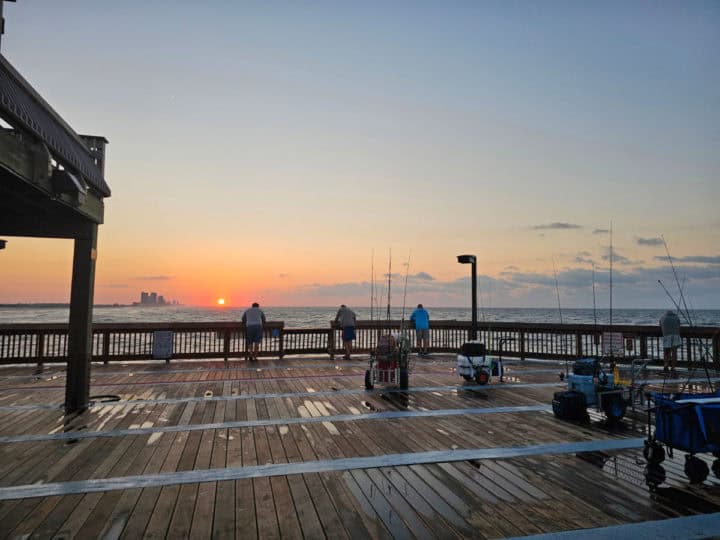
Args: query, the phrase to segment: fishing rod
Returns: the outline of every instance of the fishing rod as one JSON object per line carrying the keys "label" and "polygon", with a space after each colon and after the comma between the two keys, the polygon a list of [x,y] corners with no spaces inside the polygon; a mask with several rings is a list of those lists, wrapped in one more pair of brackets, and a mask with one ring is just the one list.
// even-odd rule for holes
{"label": "fishing rod", "polygon": [[370,291],[370,320],[372,325],[374,310],[373,312],[374,290],[374,248],[371,251],[371,268]]}
{"label": "fishing rod", "polygon": [[558,281],[555,263],[554,256],[552,259],[553,268],[557,298],[559,314],[560,322],[561,326],[563,323],[562,311],[561,307],[559,289]]}
{"label": "fishing rod", "polygon": [[388,283],[387,302],[388,300],[387,309],[387,321],[390,322],[391,318],[391,293],[392,261],[392,251],[390,247],[389,254],[389,262],[388,279]]}
{"label": "fishing rod", "polygon": [[[658,281],[678,311],[683,315],[690,327],[694,326],[685,298],[682,285],[681,284],[666,241],[663,235],[660,235],[666,252],[680,296],[680,302],[675,301],[663,283],[659,279]],[[700,359],[711,391],[714,391],[714,389],[707,366],[707,356],[713,357],[708,346],[700,341],[699,346],[701,352]],[[693,372],[689,374],[688,381],[696,371],[697,368],[693,366]],[[684,391],[689,382],[686,382],[681,391]],[[692,347],[692,339],[690,339],[690,344]],[[681,304],[685,308],[684,313]]]}
{"label": "fishing rod", "polygon": [[[555,261],[553,255],[552,261],[555,283],[558,304],[559,316],[561,326],[563,323],[562,312],[560,300],[559,287],[556,268]],[[565,334],[563,332],[562,338],[563,354],[566,354],[567,350],[567,342],[565,338]],[[567,358],[565,364],[566,374],[566,378],[569,373],[569,366]]]}
{"label": "fishing rod", "polygon": [[[709,346],[701,341],[699,343],[701,351],[701,358],[707,381],[712,392],[714,388],[707,366],[706,356],[712,356],[709,350]],[[679,312],[683,313],[678,303],[670,293],[662,281],[658,278],[658,282],[670,300]],[[688,379],[684,384],[680,391],[681,393],[685,391],[690,379],[693,378],[697,370],[697,368],[693,366],[692,372],[689,372]],[[693,325],[688,319],[688,323],[691,327]]]}
{"label": "fishing rod", "polygon": [[407,261],[406,266],[405,280],[404,284],[403,303],[400,331],[401,335],[402,335],[404,328],[405,317],[406,303],[407,287],[409,271],[411,255],[411,250],[410,250]]}
{"label": "fishing rod", "polygon": [[[594,341],[596,347],[599,343],[599,335],[597,332],[597,321],[596,298],[596,287],[595,264],[596,263],[592,262],[592,282],[593,304],[594,330],[595,330]],[[596,351],[597,354],[597,348]]]}
{"label": "fishing rod", "polygon": [[[610,238],[609,261],[609,320],[610,332],[612,332],[613,318],[613,250],[613,236],[612,221],[611,219],[609,232]],[[611,347],[611,356],[614,356],[612,351],[613,347]]]}
{"label": "fishing rod", "polygon": [[[679,281],[676,269],[671,256],[669,250],[667,243],[665,240],[663,235],[660,235],[667,254],[668,261],[671,267],[673,275],[677,285],[681,300],[682,304],[685,308],[685,316],[690,325],[693,326],[689,311],[687,305],[682,288]],[[682,311],[679,306],[678,309],[682,314]]]}

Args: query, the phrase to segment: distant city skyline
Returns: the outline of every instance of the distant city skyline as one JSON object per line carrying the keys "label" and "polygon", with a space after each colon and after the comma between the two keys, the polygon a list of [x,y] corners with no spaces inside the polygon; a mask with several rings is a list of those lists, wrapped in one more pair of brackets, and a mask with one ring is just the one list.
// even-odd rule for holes
{"label": "distant city skyline", "polygon": [[166,300],[163,295],[158,295],[158,293],[154,291],[149,292],[143,291],[140,294],[140,302],[133,302],[133,305],[148,306],[162,306],[177,305],[180,303],[176,300]]}
{"label": "distant city skyline", "polygon": [[[673,306],[658,280],[677,298],[678,284],[695,308],[720,308],[720,151],[720,3],[601,2],[383,2],[339,3],[175,2],[171,10],[166,3],[38,0],[5,4],[2,52],[77,131],[108,137],[106,176],[112,190],[99,233],[95,303],[136,303],[138,291],[158,290],[189,305],[241,307],[258,300],[262,306],[368,305],[372,265],[377,283],[383,282],[392,248],[393,298],[402,297],[407,269],[407,303],[466,307],[470,301],[468,268],[455,262],[459,253],[477,254],[481,303],[488,307],[554,307],[559,293],[563,307],[593,307],[593,273],[597,306],[609,306],[610,226],[613,230],[613,306],[663,308]],[[0,253],[0,303],[68,302],[73,253],[71,241],[2,237],[8,243]],[[677,279],[668,263],[664,239],[674,260]]]}

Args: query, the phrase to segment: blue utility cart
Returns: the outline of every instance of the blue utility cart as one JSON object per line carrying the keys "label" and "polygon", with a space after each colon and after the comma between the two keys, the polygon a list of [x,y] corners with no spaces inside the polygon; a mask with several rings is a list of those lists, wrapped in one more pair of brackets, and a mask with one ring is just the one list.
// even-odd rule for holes
{"label": "blue utility cart", "polygon": [[[710,452],[715,458],[712,467],[713,473],[720,479],[720,390],[709,393],[661,393],[655,392],[648,395],[649,404],[648,411],[648,439],[645,443],[644,455],[650,466],[658,466],[665,458],[665,449],[671,456],[674,449],[687,452],[684,469],[687,476],[692,483],[702,483],[710,472],[705,461],[695,455]],[[655,413],[654,433],[652,433],[651,412]]]}
{"label": "blue utility cart", "polygon": [[563,392],[556,392],[553,398],[552,405],[555,416],[562,419],[586,421],[588,417],[587,412],[587,407],[593,407],[604,413],[609,423],[614,423],[619,421],[624,417],[629,399],[629,389],[615,383],[613,374],[605,372],[600,361],[592,358],[576,360],[573,364],[572,373],[567,375],[568,390]]}

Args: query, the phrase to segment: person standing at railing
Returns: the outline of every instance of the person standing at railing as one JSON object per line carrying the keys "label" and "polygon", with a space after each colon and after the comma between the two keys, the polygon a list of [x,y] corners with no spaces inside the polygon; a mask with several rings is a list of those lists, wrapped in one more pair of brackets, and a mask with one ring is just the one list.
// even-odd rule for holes
{"label": "person standing at railing", "polygon": [[676,375],[677,350],[682,342],[680,336],[680,320],[678,316],[675,312],[669,310],[661,317],[659,322],[663,337],[664,363],[663,372],[668,373],[668,364],[671,364],[671,371],[672,377]]}
{"label": "person standing at railing", "polygon": [[257,360],[257,356],[263,333],[263,326],[266,321],[265,313],[259,307],[259,303],[255,302],[252,307],[245,311],[242,317],[242,321],[245,325],[246,337],[246,347],[248,360]]}
{"label": "person standing at railing", "polygon": [[429,332],[429,315],[422,304],[418,304],[417,307],[410,316],[410,320],[415,323],[417,345],[419,350],[418,355],[422,357],[429,355],[429,343],[430,339]]}
{"label": "person standing at railing", "polygon": [[356,316],[354,312],[345,305],[342,304],[336,315],[335,321],[335,325],[342,328],[342,338],[345,351],[344,359],[349,360],[351,356],[352,343],[355,338],[355,330]]}

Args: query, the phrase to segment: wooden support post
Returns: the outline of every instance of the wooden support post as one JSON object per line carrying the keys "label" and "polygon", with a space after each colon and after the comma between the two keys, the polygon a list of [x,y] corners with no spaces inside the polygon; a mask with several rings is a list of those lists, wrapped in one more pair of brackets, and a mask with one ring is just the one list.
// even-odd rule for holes
{"label": "wooden support post", "polygon": [[37,343],[36,357],[38,358],[37,369],[38,372],[42,372],[44,368],[43,362],[42,360],[44,356],[45,342],[45,334],[41,332],[38,336]]}
{"label": "wooden support post", "polygon": [[686,359],[689,367],[690,366],[691,366],[693,362],[692,339],[690,337],[686,337],[685,341],[686,345]]}
{"label": "wooden support post", "polygon": [[103,362],[106,366],[109,362],[110,353],[109,355],[110,346],[110,330],[104,330],[102,336],[103,334],[103,339],[102,356]]}
{"label": "wooden support post", "polygon": [[575,334],[576,342],[576,349],[575,354],[577,358],[581,358],[583,355],[583,348],[582,337],[583,337],[582,333],[578,332]]}
{"label": "wooden support post", "polygon": [[331,360],[334,360],[335,342],[335,332],[331,322],[331,327],[328,334],[328,351]]}
{"label": "wooden support post", "polygon": [[282,359],[284,355],[284,322],[283,322],[279,330],[279,359]]}
{"label": "wooden support post", "polygon": [[90,368],[92,349],[92,319],[96,254],[98,224],[88,223],[84,226],[85,234],[74,239],[74,248],[68,343],[68,355],[65,406],[65,413],[81,412],[87,408],[89,402]]}
{"label": "wooden support post", "polygon": [[645,359],[647,359],[648,354],[647,341],[647,337],[646,335],[642,335],[641,337],[640,335],[640,358]]}
{"label": "wooden support post", "polygon": [[716,332],[712,339],[712,344],[713,358],[715,365],[716,369],[720,369],[720,332]]}
{"label": "wooden support post", "polygon": [[520,340],[519,346],[520,358],[521,360],[525,360],[525,332],[521,330],[519,333],[519,342]]}
{"label": "wooden support post", "polygon": [[227,365],[229,359],[230,349],[230,339],[231,333],[229,329],[225,329],[223,333],[223,347],[224,363]]}

